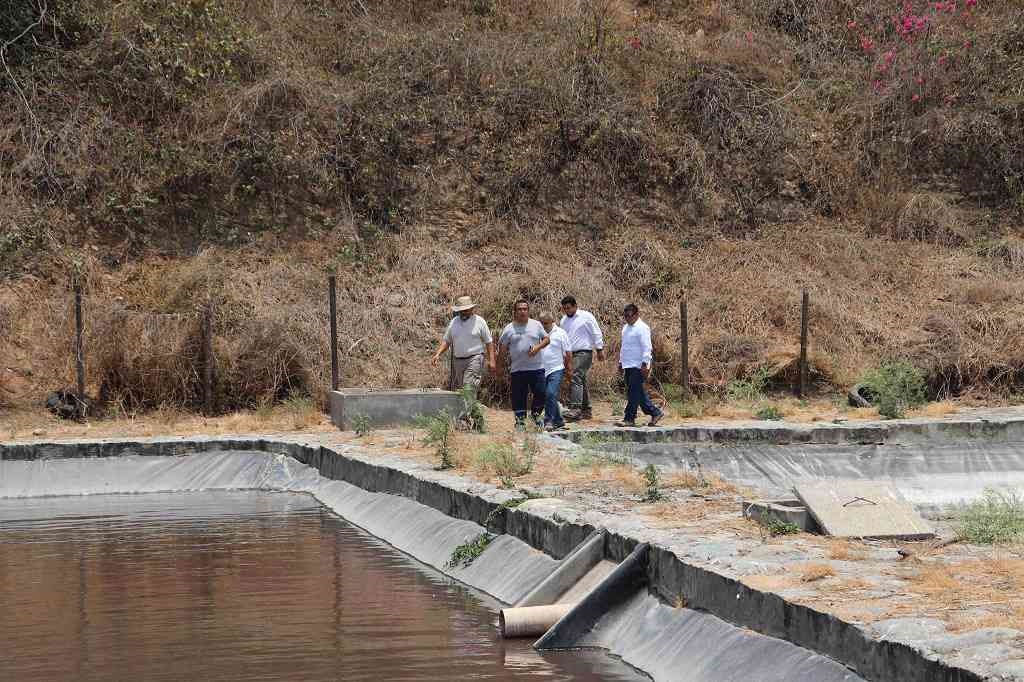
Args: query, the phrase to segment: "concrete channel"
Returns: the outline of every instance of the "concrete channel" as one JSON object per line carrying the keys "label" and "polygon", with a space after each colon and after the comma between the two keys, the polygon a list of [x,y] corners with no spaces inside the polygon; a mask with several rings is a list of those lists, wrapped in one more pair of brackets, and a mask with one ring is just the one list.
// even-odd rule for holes
{"label": "concrete channel", "polygon": [[1024,489],[1024,412],[1019,410],[987,411],[970,418],[817,425],[780,425],[769,422],[715,426],[577,430],[563,435],[566,439],[628,456],[640,465],[653,464],[666,470],[713,471],[732,483],[755,489],[768,499],[791,497],[794,483],[818,480],[865,480],[889,482],[926,517],[940,517],[952,506],[979,498],[986,488]]}
{"label": "concrete channel", "polygon": [[[530,500],[513,509],[504,505],[520,495],[350,445],[327,445],[299,437],[226,437],[10,443],[0,444],[0,497],[15,497],[252,488],[310,493],[347,520],[416,558],[510,605],[519,603],[554,579],[549,595],[563,591],[583,569],[576,568],[557,579],[563,559],[574,552],[594,552],[595,525],[566,517],[547,500]],[[1007,679],[953,663],[918,646],[751,587],[710,567],[687,561],[668,548],[621,529],[608,528],[600,544],[602,559],[619,564],[538,642],[541,646],[604,648],[657,679],[708,682],[735,680],[830,682],[834,681],[966,682],[972,680]],[[446,566],[454,548],[486,530],[497,536],[477,560],[462,568]],[[672,605],[679,595],[686,595],[686,607]]]}

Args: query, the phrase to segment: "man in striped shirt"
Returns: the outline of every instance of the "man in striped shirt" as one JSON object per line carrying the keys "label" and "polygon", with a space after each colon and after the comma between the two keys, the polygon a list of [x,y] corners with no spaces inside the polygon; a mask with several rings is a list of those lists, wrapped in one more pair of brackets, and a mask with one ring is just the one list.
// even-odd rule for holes
{"label": "man in striped shirt", "polygon": [[599,362],[604,360],[604,344],[602,332],[596,318],[588,311],[579,309],[575,298],[569,294],[561,300],[563,314],[559,325],[568,335],[572,352],[572,367],[570,397],[570,410],[563,416],[570,421],[587,420],[592,419],[592,414],[587,376],[592,365],[595,352]]}

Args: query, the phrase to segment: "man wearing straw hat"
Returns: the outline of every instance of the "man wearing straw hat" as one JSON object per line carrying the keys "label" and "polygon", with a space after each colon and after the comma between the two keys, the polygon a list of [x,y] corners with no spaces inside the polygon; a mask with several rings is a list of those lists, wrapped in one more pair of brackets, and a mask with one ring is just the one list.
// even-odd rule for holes
{"label": "man wearing straw hat", "polygon": [[475,314],[476,305],[469,296],[458,297],[451,311],[458,314],[453,317],[446,330],[439,348],[432,358],[432,365],[436,365],[439,359],[448,349],[452,348],[454,357],[453,370],[451,381],[453,390],[463,387],[471,390],[474,398],[480,386],[484,369],[484,355],[486,351],[487,365],[491,372],[496,372],[496,364],[493,341],[488,325],[482,317]]}

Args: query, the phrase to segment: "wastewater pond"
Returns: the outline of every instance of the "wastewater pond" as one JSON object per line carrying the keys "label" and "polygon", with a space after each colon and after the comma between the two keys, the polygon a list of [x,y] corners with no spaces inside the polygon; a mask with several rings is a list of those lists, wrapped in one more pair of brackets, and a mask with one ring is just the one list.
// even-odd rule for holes
{"label": "wastewater pond", "polygon": [[307,495],[261,492],[198,492],[194,493],[0,499],[0,680],[5,682],[57,680],[305,680],[647,680],[619,660],[597,651],[538,654],[527,641],[501,641],[496,629],[498,602],[415,561],[335,515]]}

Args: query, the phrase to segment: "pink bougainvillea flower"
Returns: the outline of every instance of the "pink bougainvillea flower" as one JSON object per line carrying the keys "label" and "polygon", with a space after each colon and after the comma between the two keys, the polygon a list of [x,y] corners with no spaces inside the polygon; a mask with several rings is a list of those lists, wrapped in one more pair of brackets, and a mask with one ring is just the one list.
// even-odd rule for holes
{"label": "pink bougainvillea flower", "polygon": [[912,99],[913,102],[918,102],[922,99],[921,98],[918,94],[914,94],[911,99]]}

